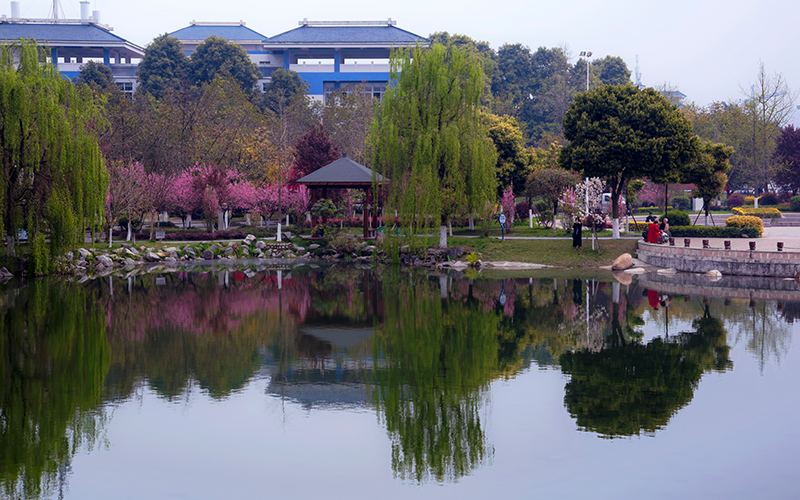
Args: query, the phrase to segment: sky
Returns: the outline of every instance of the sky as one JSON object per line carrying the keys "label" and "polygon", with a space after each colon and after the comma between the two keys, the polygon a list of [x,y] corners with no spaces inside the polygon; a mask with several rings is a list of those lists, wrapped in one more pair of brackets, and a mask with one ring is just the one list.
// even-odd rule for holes
{"label": "sky", "polygon": [[[439,31],[462,34],[487,42],[496,49],[505,43],[520,43],[535,50],[539,47],[567,47],[575,60],[581,51],[592,51],[594,57],[619,56],[627,63],[633,80],[638,55],[642,82],[648,86],[671,85],[687,95],[687,100],[702,106],[715,101],[730,101],[744,99],[743,88],[748,92],[762,62],[768,75],[781,74],[793,92],[800,90],[800,50],[791,48],[800,27],[800,4],[789,0],[763,0],[759,2],[676,0],[670,4],[616,0],[601,2],[585,0],[548,1],[512,0],[444,2],[417,0],[386,2],[371,0],[304,0],[300,2],[265,2],[261,0],[229,0],[225,2],[199,2],[192,0],[139,0],[133,1],[91,0],[91,10],[100,10],[102,23],[112,26],[115,34],[143,47],[158,35],[185,27],[192,21],[244,21],[248,27],[266,36],[272,36],[297,27],[300,20],[396,20],[398,27],[423,36]],[[19,0],[22,17],[47,17],[52,9],[52,0]],[[67,18],[80,18],[80,0],[60,0],[63,11]],[[0,14],[10,14],[10,4],[7,0]],[[800,122],[800,110],[792,121]]]}

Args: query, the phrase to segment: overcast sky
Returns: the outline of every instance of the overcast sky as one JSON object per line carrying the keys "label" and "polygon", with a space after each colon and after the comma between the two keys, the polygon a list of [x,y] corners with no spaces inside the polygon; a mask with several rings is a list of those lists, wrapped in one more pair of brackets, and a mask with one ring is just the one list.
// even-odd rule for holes
{"label": "overcast sky", "polygon": [[[512,0],[444,2],[413,0],[390,2],[371,0],[304,0],[297,2],[265,2],[261,0],[231,0],[216,2],[201,2],[186,0],[91,0],[91,9],[101,11],[101,22],[113,26],[115,34],[144,47],[157,35],[185,27],[192,21],[245,21],[247,26],[264,35],[271,36],[297,27],[300,20],[372,20],[395,19],[399,27],[422,36],[438,31],[463,34],[488,42],[495,50],[504,43],[521,43],[531,48],[567,46],[575,58],[580,51],[593,51],[594,57],[621,56],[634,77],[637,54],[643,83],[651,87],[668,82],[686,94],[689,101],[702,105],[721,100],[737,100],[743,97],[741,88],[750,89],[762,60],[769,74],[781,73],[793,91],[800,89],[800,49],[795,47],[800,20],[800,5],[791,0],[767,0],[740,3],[724,1],[677,0],[669,4],[627,0],[591,1],[587,0],[549,1]],[[52,0],[20,0],[22,17],[47,17],[52,8]],[[79,0],[61,0],[62,9],[68,18],[80,18]],[[10,14],[10,4],[7,0],[0,13]]]}

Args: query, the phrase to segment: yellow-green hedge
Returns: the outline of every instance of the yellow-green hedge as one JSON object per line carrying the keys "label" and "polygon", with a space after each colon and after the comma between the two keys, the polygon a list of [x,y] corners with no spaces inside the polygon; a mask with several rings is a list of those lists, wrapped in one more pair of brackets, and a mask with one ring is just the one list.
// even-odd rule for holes
{"label": "yellow-green hedge", "polygon": [[733,207],[731,210],[734,215],[743,216],[754,216],[763,219],[767,218],[772,219],[782,218],[781,212],[776,208],[772,207],[768,208],[749,208]]}
{"label": "yellow-green hedge", "polygon": [[736,215],[726,219],[726,227],[735,227],[739,228],[750,227],[756,228],[758,230],[759,236],[762,236],[764,231],[763,226],[763,222],[761,218],[753,216],[746,216]]}

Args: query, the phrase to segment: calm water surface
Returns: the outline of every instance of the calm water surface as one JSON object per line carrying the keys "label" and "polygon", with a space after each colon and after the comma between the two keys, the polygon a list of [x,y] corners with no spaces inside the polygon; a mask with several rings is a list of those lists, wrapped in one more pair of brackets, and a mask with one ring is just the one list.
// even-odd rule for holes
{"label": "calm water surface", "polygon": [[742,288],[743,283],[686,283],[677,278],[646,277],[627,286],[605,278],[566,275],[500,279],[435,276],[395,270],[365,270],[350,268],[216,271],[98,279],[82,283],[38,279],[0,286],[0,498],[141,499],[298,498],[731,498],[798,498],[800,481],[800,365],[794,320],[800,317],[800,292],[785,281],[766,285],[789,291],[767,292]]}

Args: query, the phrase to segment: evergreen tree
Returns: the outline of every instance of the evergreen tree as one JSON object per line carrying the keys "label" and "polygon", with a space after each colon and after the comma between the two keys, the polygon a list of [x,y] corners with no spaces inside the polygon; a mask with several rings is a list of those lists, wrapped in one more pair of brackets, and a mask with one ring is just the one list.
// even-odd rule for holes
{"label": "evergreen tree", "polygon": [[425,51],[419,48],[396,51],[391,60],[391,78],[398,84],[388,89],[373,126],[371,137],[374,168],[392,181],[388,204],[399,211],[410,235],[423,228],[412,226],[417,218],[424,228],[440,223],[440,246],[446,246],[446,222],[454,215],[474,212],[494,200],[496,152],[480,113],[479,105],[484,86],[484,75],[474,55],[453,45],[446,47],[438,44]]}
{"label": "evergreen tree", "polygon": [[272,72],[270,82],[264,85],[264,91],[259,101],[262,109],[271,111],[277,114],[298,96],[305,93],[305,84],[299,74],[293,71],[279,68]]}
{"label": "evergreen tree", "polygon": [[[14,254],[14,245],[19,229],[25,228],[32,243],[32,271],[38,274],[48,271],[51,255],[83,242],[84,228],[100,221],[103,211],[108,176],[93,128],[104,124],[102,106],[89,87],[77,87],[63,78],[51,64],[40,62],[37,47],[31,43],[0,48],[0,202],[0,231],[5,231],[9,256]],[[49,231],[50,246],[46,245],[45,235]]]}
{"label": "evergreen tree", "polygon": [[111,68],[104,64],[93,61],[89,61],[81,67],[77,80],[77,84],[85,84],[96,87],[102,90],[106,90],[111,89],[115,85]]}
{"label": "evergreen tree", "polygon": [[244,49],[239,45],[216,36],[212,35],[199,45],[191,56],[191,75],[192,83],[200,85],[211,83],[220,72],[227,72],[238,82],[244,92],[250,94],[261,75],[257,67],[249,57]]}
{"label": "evergreen tree", "polygon": [[180,88],[189,74],[189,60],[184,51],[181,42],[176,38],[165,33],[152,41],[146,48],[138,67],[137,74],[142,92],[151,94],[157,99],[161,99],[167,90],[171,89],[176,90]]}

